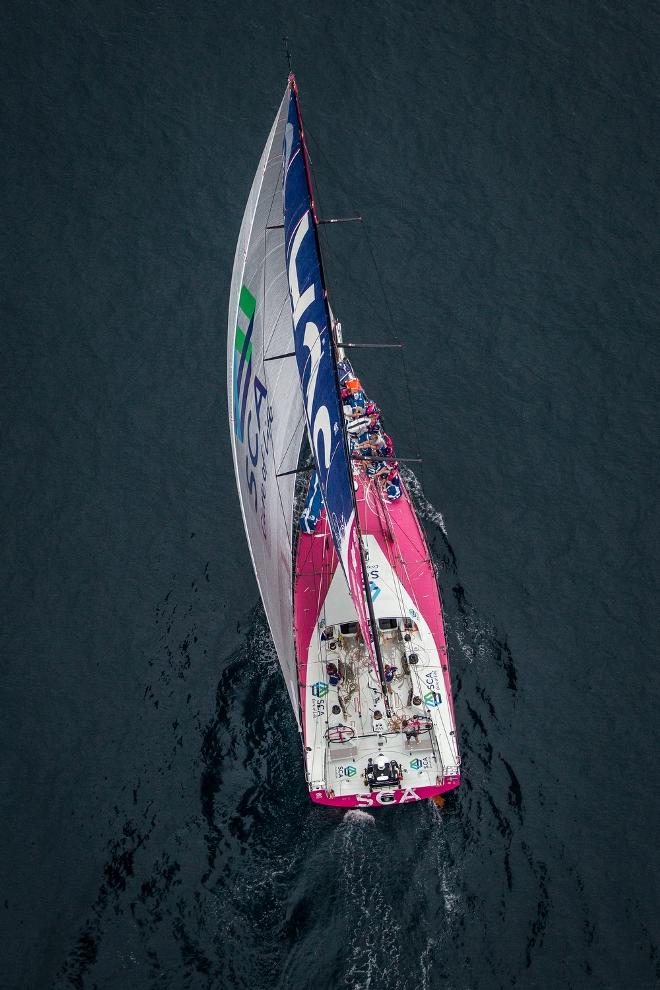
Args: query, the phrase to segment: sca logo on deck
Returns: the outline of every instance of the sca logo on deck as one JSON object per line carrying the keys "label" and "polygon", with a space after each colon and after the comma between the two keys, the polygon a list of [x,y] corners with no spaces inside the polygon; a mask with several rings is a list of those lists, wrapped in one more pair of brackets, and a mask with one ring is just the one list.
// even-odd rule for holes
{"label": "sca logo on deck", "polygon": [[327,683],[323,682],[317,682],[312,685],[312,693],[314,697],[319,698],[323,698],[327,695],[329,688]]}
{"label": "sca logo on deck", "polygon": [[343,768],[343,776],[351,778],[356,775],[358,769],[354,766],[350,765]]}
{"label": "sca logo on deck", "polygon": [[441,697],[436,691],[430,691],[424,694],[424,702],[433,708],[441,704]]}
{"label": "sca logo on deck", "polygon": [[418,758],[416,758],[410,761],[410,766],[413,770],[417,770],[422,769],[423,765],[422,760]]}

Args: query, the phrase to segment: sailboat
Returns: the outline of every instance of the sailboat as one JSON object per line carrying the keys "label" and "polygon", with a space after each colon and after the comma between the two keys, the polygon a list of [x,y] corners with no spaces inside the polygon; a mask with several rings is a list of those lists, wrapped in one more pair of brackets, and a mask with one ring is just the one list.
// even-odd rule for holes
{"label": "sailboat", "polygon": [[291,73],[249,194],[237,244],[230,293],[228,333],[228,407],[234,467],[245,530],[264,609],[300,735],[305,779],[312,802],[346,808],[389,806],[433,798],[460,785],[460,760],[443,615],[433,562],[376,402],[367,394],[347,354],[341,325],[331,310],[319,238],[319,226],[297,82]]}

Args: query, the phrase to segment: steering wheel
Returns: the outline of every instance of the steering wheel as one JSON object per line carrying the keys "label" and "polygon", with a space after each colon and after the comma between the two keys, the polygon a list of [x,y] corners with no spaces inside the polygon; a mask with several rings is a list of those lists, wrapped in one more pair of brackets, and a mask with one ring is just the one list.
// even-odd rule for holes
{"label": "steering wheel", "polygon": [[329,727],[326,733],[327,738],[329,742],[345,742],[355,737],[355,731],[352,727],[341,724],[335,726]]}

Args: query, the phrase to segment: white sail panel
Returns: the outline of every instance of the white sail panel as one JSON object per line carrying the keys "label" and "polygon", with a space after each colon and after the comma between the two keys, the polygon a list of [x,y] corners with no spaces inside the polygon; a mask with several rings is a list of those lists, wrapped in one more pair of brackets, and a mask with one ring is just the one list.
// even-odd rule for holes
{"label": "white sail panel", "polygon": [[265,360],[293,351],[292,317],[285,260],[282,199],[282,162],[284,133],[290,96],[288,86],[255,174],[239,234],[231,283],[228,329],[228,395],[230,430],[235,472],[246,533],[261,597],[295,714],[299,722],[299,708],[293,627],[292,584],[292,526],[295,474],[277,478],[276,474],[296,470],[305,422],[296,361],[289,357]]}

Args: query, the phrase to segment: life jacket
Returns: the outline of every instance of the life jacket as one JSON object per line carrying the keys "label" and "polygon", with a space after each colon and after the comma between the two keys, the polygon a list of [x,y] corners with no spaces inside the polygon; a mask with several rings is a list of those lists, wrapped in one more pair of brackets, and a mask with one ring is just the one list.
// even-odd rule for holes
{"label": "life jacket", "polygon": [[365,393],[361,390],[357,390],[349,393],[349,401],[353,407],[366,407],[367,401]]}
{"label": "life jacket", "polygon": [[402,491],[398,474],[394,480],[388,480],[385,491],[387,498],[391,501],[395,501],[401,497]]}

